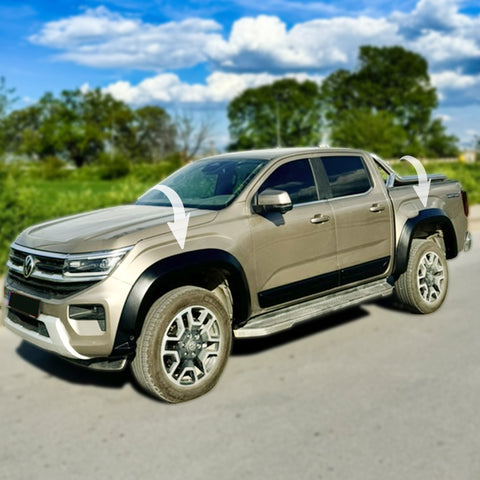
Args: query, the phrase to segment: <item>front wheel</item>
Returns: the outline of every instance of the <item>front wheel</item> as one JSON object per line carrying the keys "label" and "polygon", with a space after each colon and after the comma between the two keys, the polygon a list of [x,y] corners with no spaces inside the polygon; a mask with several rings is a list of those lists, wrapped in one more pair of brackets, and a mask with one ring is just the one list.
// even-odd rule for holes
{"label": "front wheel", "polygon": [[395,284],[395,293],[398,300],[409,309],[417,313],[431,313],[437,310],[442,304],[445,298],[448,287],[448,271],[446,258],[444,250],[436,243],[430,239],[414,239],[412,242],[407,269],[398,279]]}
{"label": "front wheel", "polygon": [[154,396],[172,403],[190,400],[204,394],[215,386],[226,364],[231,349],[232,331],[228,315],[220,301],[210,291],[197,287],[188,286],[175,289],[165,294],[153,304],[147,313],[142,331],[137,343],[136,355],[131,365],[133,374],[141,387]]}

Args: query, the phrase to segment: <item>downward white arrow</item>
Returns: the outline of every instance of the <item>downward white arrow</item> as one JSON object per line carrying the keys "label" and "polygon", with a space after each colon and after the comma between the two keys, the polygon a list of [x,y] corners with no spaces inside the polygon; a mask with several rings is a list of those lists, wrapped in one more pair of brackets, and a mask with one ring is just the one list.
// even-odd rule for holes
{"label": "downward white arrow", "polygon": [[418,159],[414,157],[409,155],[405,155],[399,160],[405,160],[412,164],[416,171],[418,176],[419,182],[418,186],[413,186],[416,193],[422,203],[426,208],[428,199],[431,181],[430,179],[427,179],[427,175],[423,165]]}
{"label": "downward white arrow", "polygon": [[174,221],[167,224],[182,250],[184,249],[188,226],[190,214],[185,215],[184,205],[180,197],[174,190],[167,186],[163,185],[156,185],[151,189],[160,191],[166,195],[173,207]]}

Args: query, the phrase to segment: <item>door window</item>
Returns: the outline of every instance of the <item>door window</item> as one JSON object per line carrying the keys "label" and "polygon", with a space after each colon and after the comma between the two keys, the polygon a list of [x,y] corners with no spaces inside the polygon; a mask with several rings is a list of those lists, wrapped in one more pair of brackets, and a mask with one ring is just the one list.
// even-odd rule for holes
{"label": "door window", "polygon": [[331,156],[322,158],[323,165],[330,187],[332,198],[365,193],[371,188],[370,178],[363,161],[361,157],[355,156]]}
{"label": "door window", "polygon": [[283,190],[287,192],[290,196],[293,205],[317,201],[318,197],[317,189],[310,164],[309,160],[304,159],[290,162],[278,167],[266,180],[259,189],[259,193],[267,189]]}

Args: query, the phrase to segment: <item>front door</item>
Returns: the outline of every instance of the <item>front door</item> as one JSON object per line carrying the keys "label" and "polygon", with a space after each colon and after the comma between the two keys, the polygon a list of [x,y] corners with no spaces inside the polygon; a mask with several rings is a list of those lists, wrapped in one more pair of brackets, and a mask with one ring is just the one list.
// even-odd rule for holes
{"label": "front door", "polygon": [[310,160],[304,159],[285,162],[271,172],[258,190],[258,194],[267,188],[288,191],[294,208],[284,214],[276,213],[261,215],[253,214],[251,218],[251,226],[256,267],[256,276],[259,306],[263,308],[267,308],[315,294],[338,285],[338,268],[336,256],[335,221],[329,202],[321,197],[313,174]]}

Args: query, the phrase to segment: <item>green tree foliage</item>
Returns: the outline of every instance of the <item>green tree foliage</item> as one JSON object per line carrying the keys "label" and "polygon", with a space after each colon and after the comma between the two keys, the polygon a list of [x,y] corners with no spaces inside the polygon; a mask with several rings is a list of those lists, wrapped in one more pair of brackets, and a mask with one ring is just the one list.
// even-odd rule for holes
{"label": "green tree foliage", "polygon": [[8,137],[5,131],[4,124],[4,119],[9,109],[18,99],[14,96],[15,92],[15,88],[8,88],[4,77],[0,75],[0,153],[5,150],[5,147]]}
{"label": "green tree foliage", "polygon": [[[385,151],[385,141],[384,136],[375,125],[367,126],[353,123],[352,119],[356,117],[379,124],[382,119],[386,120],[385,128],[398,136],[386,150],[397,156],[402,154],[447,156],[456,150],[456,137],[446,135],[444,127],[438,119],[432,120],[431,115],[438,102],[435,88],[430,83],[427,62],[422,56],[398,46],[390,47],[362,46],[359,53],[359,65],[355,71],[339,70],[328,76],[323,83],[321,89],[325,114],[330,127],[333,142],[338,145],[349,146],[357,146],[358,138],[363,138],[362,147],[376,151]],[[361,133],[355,132],[357,128],[362,129]]]}
{"label": "green tree foliage", "polygon": [[54,157],[66,161],[71,161],[78,167],[98,161],[110,167],[115,163],[120,163],[124,166],[117,171],[126,171],[125,164],[140,159],[144,161],[155,162],[175,149],[176,131],[167,112],[159,106],[148,106],[133,111],[129,106],[98,89],[83,92],[79,90],[65,90],[57,97],[50,93],[44,94],[36,104],[10,113],[2,121],[4,136],[3,151],[13,154],[26,156],[31,159],[51,162]]}
{"label": "green tree foliage", "polygon": [[134,113],[137,155],[141,158],[150,158],[154,163],[158,161],[174,151],[176,147],[175,142],[177,133],[176,128],[167,112],[163,108],[156,106],[145,106],[137,109]]}
{"label": "green tree foliage", "polygon": [[388,112],[384,111],[373,112],[365,109],[361,110],[357,109],[345,113],[342,117],[342,121],[337,124],[332,130],[331,135],[331,141],[333,145],[345,146],[346,145],[353,148],[369,149],[383,157],[388,158],[394,157],[403,147],[406,141],[406,134],[403,128],[395,122],[394,116]]}
{"label": "green tree foliage", "polygon": [[2,76],[0,76],[0,120],[7,114],[9,108],[18,100],[15,96],[15,88],[7,88],[5,78]]}
{"label": "green tree foliage", "polygon": [[299,146],[316,144],[320,139],[321,115],[319,86],[311,81],[299,82],[293,79],[281,79],[269,85],[248,89],[234,99],[228,106],[229,129],[232,140],[229,149],[234,150],[280,146]]}

